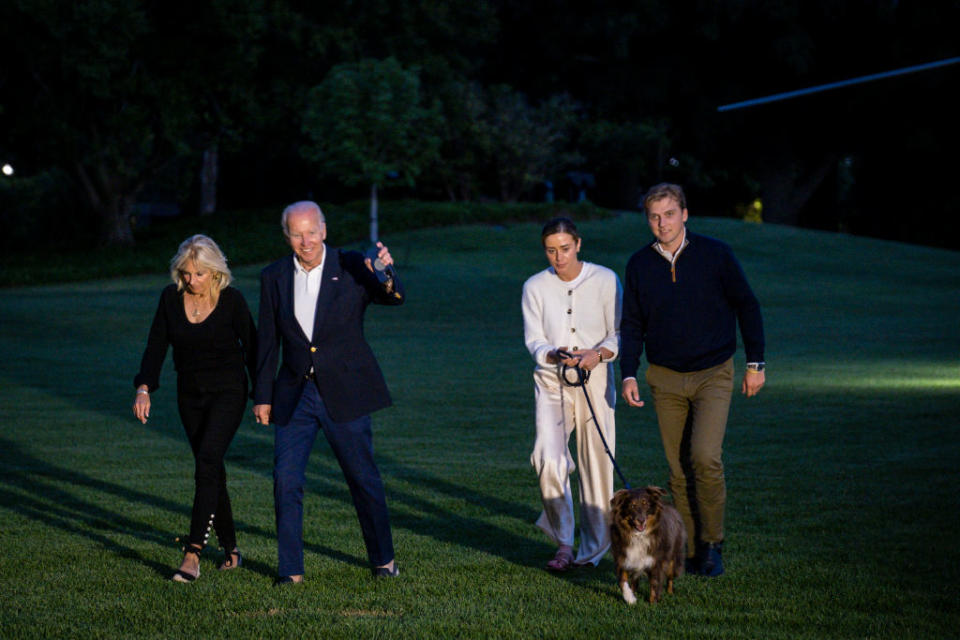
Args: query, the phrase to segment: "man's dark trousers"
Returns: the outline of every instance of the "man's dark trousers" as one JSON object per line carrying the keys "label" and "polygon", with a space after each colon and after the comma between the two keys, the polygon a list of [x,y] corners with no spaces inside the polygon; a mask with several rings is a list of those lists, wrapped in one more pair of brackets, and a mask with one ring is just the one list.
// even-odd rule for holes
{"label": "man's dark trousers", "polygon": [[330,416],[314,383],[308,381],[303,387],[303,392],[288,425],[275,427],[274,476],[275,510],[278,535],[278,571],[281,576],[304,575],[303,502],[306,466],[318,431],[322,429],[347,481],[360,524],[371,566],[385,565],[395,558],[383,484],[373,457],[371,418],[367,415],[348,422],[335,422]]}

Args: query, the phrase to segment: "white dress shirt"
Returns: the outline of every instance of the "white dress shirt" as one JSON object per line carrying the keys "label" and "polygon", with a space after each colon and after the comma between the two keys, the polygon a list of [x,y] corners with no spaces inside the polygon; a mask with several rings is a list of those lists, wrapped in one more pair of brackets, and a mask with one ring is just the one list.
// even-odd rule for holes
{"label": "white dress shirt", "polygon": [[293,256],[294,266],[294,307],[295,315],[308,341],[312,341],[317,301],[321,285],[321,279],[324,265],[327,254],[327,248],[324,244],[323,251],[323,256],[319,265],[308,271],[302,267],[296,255]]}

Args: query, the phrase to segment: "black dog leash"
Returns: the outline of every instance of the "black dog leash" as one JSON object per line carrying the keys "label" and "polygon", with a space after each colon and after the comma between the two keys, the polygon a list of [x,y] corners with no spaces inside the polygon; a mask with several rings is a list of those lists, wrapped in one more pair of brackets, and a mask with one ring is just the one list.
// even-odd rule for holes
{"label": "black dog leash", "polygon": [[[624,486],[627,490],[631,488],[629,483],[619,467],[610,449],[600,426],[598,422],[586,387],[586,383],[590,377],[590,372],[578,366],[571,367],[562,363],[560,377],[565,385],[573,387],[581,387],[594,423],[600,437],[605,450]],[[562,350],[556,350],[556,356],[560,359],[570,359],[574,355]],[[572,368],[576,371],[576,380],[571,381],[567,375],[567,371]]]}

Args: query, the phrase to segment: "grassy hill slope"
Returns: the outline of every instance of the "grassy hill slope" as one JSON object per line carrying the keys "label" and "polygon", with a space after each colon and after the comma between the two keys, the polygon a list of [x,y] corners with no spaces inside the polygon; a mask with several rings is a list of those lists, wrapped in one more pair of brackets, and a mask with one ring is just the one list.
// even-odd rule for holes
{"label": "grassy hill slope", "polygon": [[[539,225],[530,223],[410,231],[386,236],[407,285],[409,302],[401,308],[371,308],[366,329],[391,386],[396,406],[374,416],[376,450],[390,501],[401,578],[377,583],[368,578],[357,522],[340,474],[325,444],[318,441],[310,464],[306,505],[307,583],[300,589],[273,589],[276,556],[272,504],[272,432],[247,418],[228,453],[228,475],[246,567],[223,575],[215,572],[216,553],[204,557],[200,580],[185,586],[166,581],[181,557],[172,539],[188,529],[193,464],[175,412],[173,364],[168,360],[149,424],[142,426],[132,417],[133,378],[160,290],[166,281],[162,262],[153,275],[0,291],[0,603],[2,637],[341,637],[948,638],[956,635],[960,554],[955,543],[960,459],[960,254],[867,239],[727,220],[690,218],[690,228],[732,244],[765,310],[769,383],[757,398],[735,397],[725,446],[728,484],[727,575],[714,581],[685,576],[661,605],[626,607],[617,593],[609,557],[598,568],[554,576],[541,569],[553,549],[533,524],[540,508],[536,479],[528,460],[533,441],[532,363],[523,346],[519,300],[522,281],[547,265],[539,248]],[[652,408],[630,409],[617,409],[617,460],[633,484],[666,484],[666,470]],[[630,253],[650,238],[640,215],[583,222],[583,258],[621,271]],[[238,285],[256,309],[259,264],[237,268]]]}

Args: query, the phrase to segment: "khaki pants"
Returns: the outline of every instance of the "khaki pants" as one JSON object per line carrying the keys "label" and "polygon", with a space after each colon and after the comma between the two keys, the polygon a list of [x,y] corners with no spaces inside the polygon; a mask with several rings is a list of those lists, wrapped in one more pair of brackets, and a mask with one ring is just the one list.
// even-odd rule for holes
{"label": "khaki pants", "polygon": [[646,379],[651,389],[665,454],[670,470],[669,483],[674,502],[684,521],[688,534],[688,556],[695,555],[696,543],[720,543],[724,537],[724,515],[726,492],[722,456],[722,446],[733,388],[734,369],[731,359],[722,364],[700,371],[682,373],[651,364],[646,373]]}

